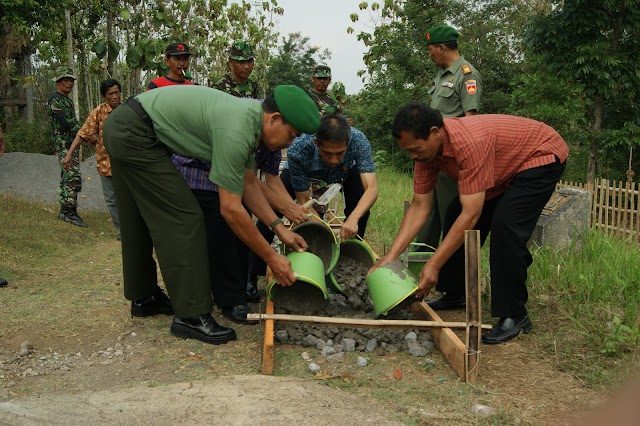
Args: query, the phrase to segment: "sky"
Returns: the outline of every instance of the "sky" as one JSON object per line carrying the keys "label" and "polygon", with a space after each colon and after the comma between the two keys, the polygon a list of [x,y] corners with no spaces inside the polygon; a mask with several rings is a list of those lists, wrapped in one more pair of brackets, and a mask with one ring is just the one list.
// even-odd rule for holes
{"label": "sky", "polygon": [[348,94],[355,94],[362,89],[363,83],[357,75],[357,71],[365,69],[362,57],[366,50],[364,44],[356,40],[355,34],[347,34],[347,27],[352,26],[358,32],[358,26],[351,22],[349,14],[360,12],[358,6],[361,0],[324,0],[320,2],[305,0],[278,0],[278,5],[284,8],[284,15],[279,17],[279,31],[282,37],[286,37],[289,33],[300,32],[309,39],[311,46],[317,46],[328,49],[331,53],[331,59],[326,62],[332,71],[332,84],[339,81],[344,84]]}

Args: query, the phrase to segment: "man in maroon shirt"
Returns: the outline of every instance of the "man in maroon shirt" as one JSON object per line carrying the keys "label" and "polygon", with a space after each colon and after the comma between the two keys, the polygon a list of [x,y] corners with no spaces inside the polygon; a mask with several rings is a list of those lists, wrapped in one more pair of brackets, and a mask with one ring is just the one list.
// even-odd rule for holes
{"label": "man in maroon shirt", "polygon": [[422,298],[437,284],[436,289],[445,293],[443,297],[430,303],[434,309],[455,309],[465,307],[464,231],[472,229],[480,230],[482,245],[490,232],[491,302],[492,316],[500,318],[491,331],[482,337],[484,343],[491,344],[501,343],[533,328],[525,307],[528,296],[526,287],[527,269],[533,260],[526,246],[544,206],[552,194],[564,170],[568,152],[567,145],[555,130],[545,124],[525,118],[505,115],[479,115],[468,117],[443,119],[439,112],[422,103],[413,102],[400,109],[393,122],[392,133],[402,150],[406,150],[414,162],[414,194],[391,249],[374,267],[380,266],[399,256],[421,228],[430,212],[433,192],[439,170],[458,182],[459,195],[448,208],[443,229],[444,239],[420,273],[417,297]]}

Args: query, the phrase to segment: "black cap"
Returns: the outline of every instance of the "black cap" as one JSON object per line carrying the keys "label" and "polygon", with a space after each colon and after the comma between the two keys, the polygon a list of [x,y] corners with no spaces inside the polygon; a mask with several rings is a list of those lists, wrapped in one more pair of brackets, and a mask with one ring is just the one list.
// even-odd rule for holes
{"label": "black cap", "polygon": [[168,56],[189,55],[190,57],[193,53],[190,53],[188,45],[182,42],[176,42],[168,45],[165,50],[165,54]]}

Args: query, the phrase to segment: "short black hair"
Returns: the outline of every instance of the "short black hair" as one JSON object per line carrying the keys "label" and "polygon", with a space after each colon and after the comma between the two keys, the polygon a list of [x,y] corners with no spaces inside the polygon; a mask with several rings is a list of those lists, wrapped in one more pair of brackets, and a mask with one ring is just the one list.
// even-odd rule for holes
{"label": "short black hair", "polygon": [[121,85],[117,80],[111,78],[101,82],[100,88],[100,92],[103,97],[106,96],[107,91],[112,87],[117,85],[120,92],[121,90],[122,92]]}
{"label": "short black hair", "polygon": [[454,41],[443,42],[441,43],[432,43],[436,46],[443,45],[449,49],[452,50],[458,50],[458,44],[456,40],[452,40]]}
{"label": "short black hair", "polygon": [[393,120],[391,134],[396,139],[400,139],[400,132],[405,131],[412,133],[416,138],[423,139],[428,138],[430,129],[435,126],[442,129],[443,123],[443,119],[441,113],[425,104],[420,102],[410,102],[401,108],[396,114]]}
{"label": "short black hair", "polygon": [[351,128],[349,125],[347,120],[341,115],[330,113],[322,116],[320,120],[320,125],[316,133],[316,139],[319,144],[325,141],[331,141],[333,142],[342,141],[346,144],[349,140],[351,135]]}
{"label": "short black hair", "polygon": [[267,113],[273,113],[280,112],[273,95],[270,95],[263,100],[262,104],[263,108],[263,111]]}

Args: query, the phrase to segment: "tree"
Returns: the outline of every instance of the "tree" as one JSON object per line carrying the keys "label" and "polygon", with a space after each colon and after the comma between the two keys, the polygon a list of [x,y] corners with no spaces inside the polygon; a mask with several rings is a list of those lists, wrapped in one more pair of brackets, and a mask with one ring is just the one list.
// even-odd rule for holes
{"label": "tree", "polygon": [[[573,83],[584,87],[584,92],[592,106],[589,122],[592,132],[589,144],[589,159],[586,180],[592,183],[598,170],[598,161],[603,142],[609,139],[608,131],[626,130],[627,136],[636,135],[640,120],[637,99],[640,90],[637,83],[640,78],[640,69],[635,58],[640,50],[640,4],[635,0],[592,1],[588,0],[566,0],[554,3],[552,12],[540,14],[533,19],[528,27],[527,38],[528,45],[534,53],[541,55],[543,63],[550,75],[558,75]],[[637,137],[628,137],[629,143],[638,146],[640,142]],[[607,113],[610,108],[622,112],[622,116]],[[620,103],[627,105],[625,109],[620,108]]]}
{"label": "tree", "polygon": [[287,38],[282,39],[283,44],[279,47],[278,52],[271,61],[267,74],[267,80],[269,88],[274,88],[280,84],[294,84],[303,88],[311,86],[310,80],[314,68],[319,64],[326,62],[330,57],[330,53],[327,49],[323,50],[319,47],[315,46],[310,46],[308,37],[303,37],[301,33],[290,33]]}

